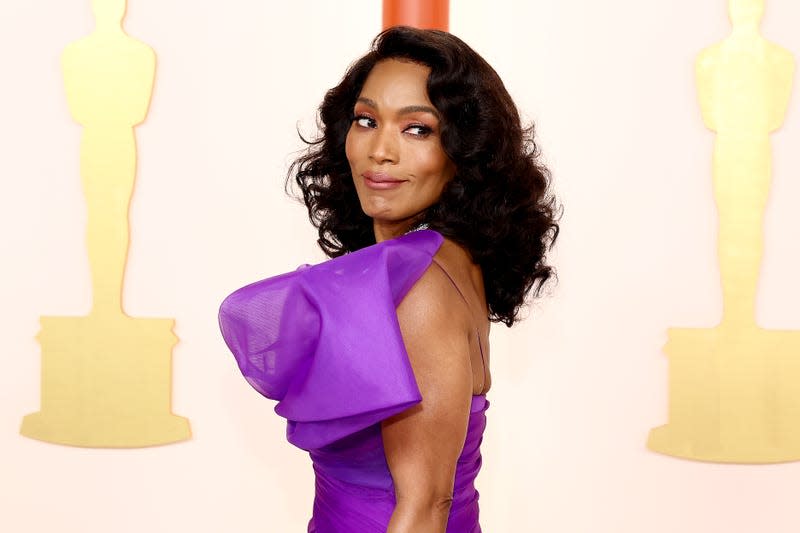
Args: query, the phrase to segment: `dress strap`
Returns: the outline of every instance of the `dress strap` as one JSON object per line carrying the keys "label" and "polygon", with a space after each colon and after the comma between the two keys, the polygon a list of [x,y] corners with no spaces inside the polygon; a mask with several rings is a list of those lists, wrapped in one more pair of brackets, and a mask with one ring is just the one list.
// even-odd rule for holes
{"label": "dress strap", "polygon": [[[483,381],[481,385],[482,394],[486,383],[486,365],[482,341],[479,329],[475,328],[481,358],[482,368],[482,377]],[[469,303],[458,285],[441,263],[440,263],[434,259],[431,261],[438,266],[440,270],[444,273],[461,297],[468,309],[469,307]]]}
{"label": "dress strap", "polygon": [[468,303],[466,298],[456,282],[444,267],[435,259],[433,259],[432,262],[437,265],[450,281],[458,293],[467,305],[468,307]]}

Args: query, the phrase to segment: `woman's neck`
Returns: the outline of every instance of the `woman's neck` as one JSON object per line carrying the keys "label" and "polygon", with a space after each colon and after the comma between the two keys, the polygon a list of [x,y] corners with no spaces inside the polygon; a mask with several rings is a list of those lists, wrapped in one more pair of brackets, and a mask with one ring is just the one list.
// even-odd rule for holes
{"label": "woman's neck", "polygon": [[373,220],[373,226],[376,242],[380,242],[396,238],[410,232],[427,227],[427,225],[418,220],[410,219],[395,222],[379,221]]}

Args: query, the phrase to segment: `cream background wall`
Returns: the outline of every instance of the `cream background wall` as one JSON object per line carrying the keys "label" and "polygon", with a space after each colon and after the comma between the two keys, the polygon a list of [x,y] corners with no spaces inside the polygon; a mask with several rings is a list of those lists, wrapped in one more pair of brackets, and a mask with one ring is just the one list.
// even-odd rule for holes
{"label": "cream background wall", "polygon": [[[148,120],[137,129],[139,173],[131,210],[132,236],[124,303],[131,316],[175,316],[181,341],[174,351],[174,411],[190,418],[195,438],[180,445],[124,451],[69,448],[29,440],[17,434],[22,415],[38,409],[39,379],[38,316],[86,314],[90,304],[88,264],[84,246],[84,203],[78,173],[79,126],[69,119],[58,60],[64,45],[92,31],[89,0],[7,0],[0,4],[0,103],[5,121],[0,131],[0,249],[3,254],[0,281],[0,530],[15,532],[303,531],[312,507],[313,475],[306,455],[283,441],[284,425],[266,401],[243,382],[216,329],[216,307],[228,292],[247,282],[322,259],[303,208],[282,193],[283,176],[292,152],[301,148],[294,129],[313,133],[315,106],[379,30],[381,5],[377,0],[268,2],[249,0],[223,2],[130,0],[125,26],[130,35],[151,45],[159,56],[156,84]],[[702,126],[694,91],[693,64],[696,53],[727,34],[726,1],[566,0],[547,2],[451,0],[451,28],[495,65],[526,117],[536,121],[540,142],[566,210],[555,261],[561,279],[552,296],[533,305],[529,320],[510,330],[496,324],[492,336],[494,382],[480,483],[483,527],[488,532],[609,533],[796,532],[800,465],[726,466],[677,460],[649,452],[644,445],[649,429],[666,421],[667,359],[659,352],[668,326],[712,326],[720,311],[710,159],[713,135]],[[758,314],[763,327],[800,329],[797,230],[800,225],[800,108],[796,86],[784,128],[773,136],[773,188],[766,219],[766,247]],[[763,34],[800,56],[800,5],[790,0],[768,0]]]}

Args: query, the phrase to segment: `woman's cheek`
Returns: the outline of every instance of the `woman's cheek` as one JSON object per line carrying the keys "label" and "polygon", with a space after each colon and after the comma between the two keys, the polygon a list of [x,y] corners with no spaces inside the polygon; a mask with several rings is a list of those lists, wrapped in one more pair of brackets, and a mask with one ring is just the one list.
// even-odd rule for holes
{"label": "woman's cheek", "polygon": [[352,151],[352,126],[346,137],[345,146],[345,150],[346,158],[352,167],[353,162]]}

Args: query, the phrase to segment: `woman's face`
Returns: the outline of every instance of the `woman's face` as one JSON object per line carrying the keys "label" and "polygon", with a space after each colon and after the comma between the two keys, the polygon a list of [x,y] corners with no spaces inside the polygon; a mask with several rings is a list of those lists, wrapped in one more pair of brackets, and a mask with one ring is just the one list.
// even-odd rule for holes
{"label": "woman's face", "polygon": [[376,235],[380,240],[401,234],[429,207],[438,200],[445,185],[455,175],[455,166],[445,153],[441,144],[439,115],[428,98],[426,84],[430,69],[426,66],[410,62],[390,59],[378,62],[367,77],[354,108],[354,118],[346,139],[346,153],[361,206],[364,212],[373,219]]}

